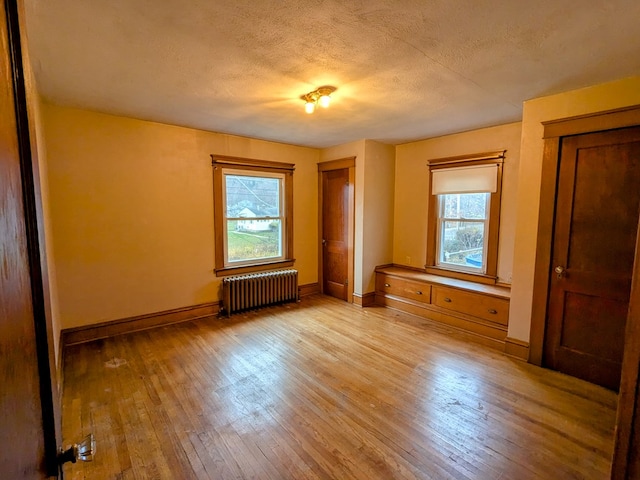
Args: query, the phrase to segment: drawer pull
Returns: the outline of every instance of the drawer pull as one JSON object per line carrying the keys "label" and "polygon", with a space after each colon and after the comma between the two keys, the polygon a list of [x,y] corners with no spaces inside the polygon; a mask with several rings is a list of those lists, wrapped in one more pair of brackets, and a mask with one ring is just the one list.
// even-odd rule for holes
{"label": "drawer pull", "polygon": [[488,309],[488,313],[492,314],[496,314],[498,313],[497,310],[493,309]]}
{"label": "drawer pull", "polygon": [[384,285],[385,287],[389,287],[392,286],[388,283],[385,283]]}
{"label": "drawer pull", "polygon": [[424,293],[421,291],[416,291],[416,294],[421,295]]}
{"label": "drawer pull", "polygon": [[445,302],[450,303],[452,301],[449,297],[445,297],[444,300]]}

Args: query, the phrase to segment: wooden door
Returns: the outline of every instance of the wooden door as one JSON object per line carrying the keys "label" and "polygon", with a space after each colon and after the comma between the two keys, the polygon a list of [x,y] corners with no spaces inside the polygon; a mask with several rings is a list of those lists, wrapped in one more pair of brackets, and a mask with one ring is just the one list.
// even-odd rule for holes
{"label": "wooden door", "polygon": [[42,223],[38,213],[37,190],[32,162],[27,105],[28,90],[24,81],[18,9],[15,1],[6,1],[0,7],[0,71],[2,75],[0,86],[0,207],[0,479],[39,479],[57,476],[57,435],[59,427],[56,386],[52,369],[51,329],[47,324],[45,309],[45,288],[42,275],[44,257],[41,253],[38,230]]}
{"label": "wooden door", "polygon": [[330,170],[321,172],[322,176],[322,265],[323,293],[343,300],[348,301],[348,264],[349,192],[349,168]]}
{"label": "wooden door", "polygon": [[544,345],[544,364],[551,368],[614,389],[619,387],[626,320],[630,293],[640,200],[640,127],[566,137],[562,139],[558,178],[547,326]]}

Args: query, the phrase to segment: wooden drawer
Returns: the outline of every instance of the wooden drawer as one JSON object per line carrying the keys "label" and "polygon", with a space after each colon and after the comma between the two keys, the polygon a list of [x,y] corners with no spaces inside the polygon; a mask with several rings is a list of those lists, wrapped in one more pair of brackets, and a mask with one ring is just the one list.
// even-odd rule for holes
{"label": "wooden drawer", "polygon": [[446,309],[463,313],[477,317],[506,326],[508,325],[508,318],[509,304],[508,300],[501,299],[485,295],[467,292],[438,286],[433,286],[433,304]]}
{"label": "wooden drawer", "polygon": [[430,303],[431,299],[431,285],[429,284],[395,277],[382,274],[376,274],[376,291],[386,294],[392,295],[409,299],[424,303]]}

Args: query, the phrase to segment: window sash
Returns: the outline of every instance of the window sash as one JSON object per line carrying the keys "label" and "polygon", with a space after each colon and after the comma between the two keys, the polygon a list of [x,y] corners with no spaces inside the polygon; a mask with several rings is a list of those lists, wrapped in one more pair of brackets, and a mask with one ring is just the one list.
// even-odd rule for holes
{"label": "window sash", "polygon": [[[258,262],[267,262],[280,261],[285,259],[287,255],[287,236],[285,233],[287,230],[286,207],[285,174],[259,171],[222,168],[222,206],[223,220],[222,224],[223,234],[224,264],[224,268],[231,267],[252,265]],[[279,204],[278,208],[279,216],[234,217],[228,216],[227,191],[227,176],[241,176],[248,177],[278,179],[278,184]],[[229,238],[228,221],[257,221],[259,220],[268,220],[279,221],[278,236],[280,255],[247,258],[240,260],[229,260]]]}
{"label": "window sash", "polygon": [[[452,218],[443,216],[445,205],[445,194],[436,195],[438,206],[437,211],[438,213],[436,233],[436,246],[435,265],[447,269],[465,272],[480,273],[485,274],[487,270],[487,256],[488,252],[490,216],[491,196],[486,195],[485,218],[479,218],[475,219],[467,218]],[[445,226],[447,222],[456,222],[465,224],[483,224],[482,266],[478,267],[471,265],[462,265],[451,262],[447,262],[444,258],[444,249],[443,251],[444,242]]]}

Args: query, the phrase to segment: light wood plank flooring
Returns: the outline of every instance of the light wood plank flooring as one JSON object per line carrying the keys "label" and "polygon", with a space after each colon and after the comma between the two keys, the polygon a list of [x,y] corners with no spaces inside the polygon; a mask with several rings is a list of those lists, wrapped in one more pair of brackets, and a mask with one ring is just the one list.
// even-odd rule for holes
{"label": "light wood plank flooring", "polygon": [[65,466],[66,479],[457,479],[524,480],[605,479],[609,468],[616,403],[615,393],[570,377],[535,367],[484,347],[461,340],[445,328],[410,315],[379,307],[360,308],[320,295],[303,298],[302,302],[219,319],[215,318],[194,321],[75,346],[66,349],[63,406],[63,431],[65,443],[73,443],[92,431],[98,439],[96,461]]}

